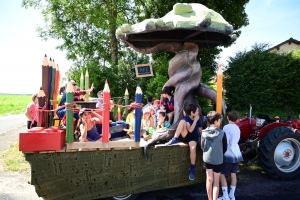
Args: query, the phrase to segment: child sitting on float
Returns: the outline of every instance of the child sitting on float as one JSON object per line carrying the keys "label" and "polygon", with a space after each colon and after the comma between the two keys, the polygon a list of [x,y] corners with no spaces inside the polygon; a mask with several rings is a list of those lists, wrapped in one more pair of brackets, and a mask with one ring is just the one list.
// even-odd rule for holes
{"label": "child sitting on float", "polygon": [[[127,111],[128,109],[128,113],[126,117],[126,121],[129,125],[131,122],[134,118],[134,112],[132,112],[136,109],[135,108],[130,106],[129,104],[128,106],[126,106]],[[136,102],[132,100],[131,99],[130,104],[134,103]]]}
{"label": "child sitting on float", "polygon": [[155,122],[154,128],[156,128],[157,121],[157,117],[156,112],[154,108],[150,107],[149,109],[150,109],[151,118],[153,118],[154,124]]}
{"label": "child sitting on float", "polygon": [[[145,108],[143,112],[142,123],[142,135],[145,137],[146,136],[149,129],[151,128],[155,128],[156,126],[156,122],[154,118],[153,118],[151,114],[151,110],[150,108],[146,108],[146,110]],[[154,112],[153,108],[152,109]]]}
{"label": "child sitting on float", "polygon": [[168,117],[167,113],[163,110],[159,110],[158,113],[158,119],[157,130],[162,129],[166,129],[170,127],[171,125],[169,121],[168,122]]}
{"label": "child sitting on float", "polygon": [[[75,133],[75,141],[86,142],[93,141],[91,142],[97,141],[101,141],[102,139],[102,135],[99,133],[98,132],[96,126],[96,122],[101,122],[103,118],[101,115],[89,109],[84,108],[80,110],[79,114],[80,118],[77,125]],[[92,117],[92,113],[93,115],[95,117]],[[110,139],[110,135],[109,133],[109,137]]]}

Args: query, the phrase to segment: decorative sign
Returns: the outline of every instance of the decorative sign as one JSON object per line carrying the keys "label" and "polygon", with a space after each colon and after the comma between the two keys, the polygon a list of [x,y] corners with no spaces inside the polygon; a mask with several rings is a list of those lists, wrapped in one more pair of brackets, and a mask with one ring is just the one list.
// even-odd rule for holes
{"label": "decorative sign", "polygon": [[146,77],[153,76],[153,74],[152,65],[150,64],[138,64],[140,65],[135,65],[136,77]]}

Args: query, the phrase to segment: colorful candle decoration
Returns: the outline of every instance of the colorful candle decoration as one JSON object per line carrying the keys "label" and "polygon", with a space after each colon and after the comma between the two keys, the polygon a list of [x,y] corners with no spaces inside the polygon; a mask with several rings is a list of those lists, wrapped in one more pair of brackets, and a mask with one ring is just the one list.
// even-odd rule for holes
{"label": "colorful candle decoration", "polygon": [[[129,105],[129,96],[128,89],[126,88],[124,97],[125,101],[125,106],[128,105]],[[128,111],[125,107],[125,111],[124,111],[127,117]]]}
{"label": "colorful candle decoration", "polygon": [[[52,72],[51,87],[51,97],[50,97],[52,101],[51,105],[50,106],[51,111],[54,108],[55,102],[53,102],[54,98],[54,94],[55,88],[56,87],[55,84],[56,68],[54,59],[53,58]],[[54,112],[50,112],[49,114],[50,118],[49,122],[49,126],[52,126],[53,124],[53,122]]]}
{"label": "colorful candle decoration", "polygon": [[38,99],[38,127],[44,127],[44,122],[45,122],[44,120],[45,112],[42,111],[43,108],[46,102],[46,96],[41,86],[37,97]]}
{"label": "colorful candle decoration", "polygon": [[118,114],[117,112],[118,117],[118,121],[121,120],[121,111],[119,106],[118,108]]}
{"label": "colorful candle decoration", "polygon": [[108,142],[109,128],[110,110],[110,91],[107,79],[103,90],[103,107],[102,105],[103,110],[103,114],[102,131],[102,140],[104,147],[104,148],[108,148]]}
{"label": "colorful candle decoration", "polygon": [[222,114],[222,80],[223,78],[222,67],[223,66],[219,65],[219,68],[217,72],[217,92],[216,107],[216,111],[221,114]]}
{"label": "colorful candle decoration", "polygon": [[84,79],[83,72],[81,72],[80,81],[80,90],[84,90]]}
{"label": "colorful candle decoration", "polygon": [[[55,79],[55,85],[54,96],[54,100],[57,102],[58,99],[59,87],[60,80],[59,67],[60,66],[56,65],[56,70],[55,74],[56,72]],[[54,105],[54,110],[55,110],[57,109],[58,105],[58,103],[57,103],[55,104]],[[56,112],[54,111],[54,116],[56,116]]]}
{"label": "colorful candle decoration", "polygon": [[74,101],[74,91],[72,83],[69,81],[67,85],[66,92],[66,101],[67,105],[66,110],[66,129],[67,143],[73,143],[74,139],[73,134],[73,105],[69,105]]}
{"label": "colorful candle decoration", "polygon": [[[85,78],[85,90],[88,90],[89,88],[89,78],[88,69],[86,69]],[[86,94],[85,95],[85,101],[88,101],[89,99],[89,95],[91,94],[88,93]]]}
{"label": "colorful candle decoration", "polygon": [[[138,107],[135,110],[135,118],[134,135],[134,141],[136,142],[140,142],[141,123],[141,119],[142,115],[141,117],[142,109]],[[136,103],[142,103],[142,91],[139,84],[138,84],[136,89],[135,100]]]}
{"label": "colorful candle decoration", "polygon": [[[49,85],[48,81],[49,71],[49,65],[46,53],[43,60],[42,69],[42,87],[46,96],[46,106],[48,106],[48,102],[49,96],[48,97]],[[44,123],[44,127],[48,127],[49,126],[48,123],[48,114],[45,113],[43,117],[44,117],[43,121]]]}
{"label": "colorful candle decoration", "polygon": [[[50,57],[49,61],[49,65],[48,72],[49,70],[48,77],[48,83],[49,89],[47,94],[48,98],[47,105],[47,110],[50,110],[51,108],[51,101],[50,103],[51,98],[52,84],[52,75],[53,63],[51,57]],[[47,113],[48,117],[48,125],[46,127],[47,129],[50,125],[51,126],[52,117],[50,112]]]}
{"label": "colorful candle decoration", "polygon": [[55,78],[56,74],[56,67],[54,59],[53,59],[52,74],[52,78],[51,85],[52,83],[51,92],[51,100],[54,100],[54,93],[56,85],[55,80],[56,76]]}

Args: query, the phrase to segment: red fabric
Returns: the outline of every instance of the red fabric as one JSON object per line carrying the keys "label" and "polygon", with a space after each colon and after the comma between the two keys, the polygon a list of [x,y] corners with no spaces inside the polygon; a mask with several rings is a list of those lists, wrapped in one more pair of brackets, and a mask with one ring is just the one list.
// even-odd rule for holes
{"label": "red fabric", "polygon": [[169,101],[168,103],[168,107],[170,111],[174,111],[174,107]]}
{"label": "red fabric", "polygon": [[[67,125],[66,124],[66,114],[65,114],[62,120],[63,124]],[[74,113],[80,114],[79,113],[80,109],[78,108],[74,108]],[[72,130],[75,130],[77,126],[78,120],[75,120],[74,125],[74,129]]]}

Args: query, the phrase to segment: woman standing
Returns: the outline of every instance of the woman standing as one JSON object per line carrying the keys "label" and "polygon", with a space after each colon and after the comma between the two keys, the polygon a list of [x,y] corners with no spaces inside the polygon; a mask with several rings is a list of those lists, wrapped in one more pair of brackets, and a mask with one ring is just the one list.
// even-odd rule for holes
{"label": "woman standing", "polygon": [[37,96],[38,94],[36,93],[32,95],[32,102],[28,104],[27,109],[26,107],[26,112],[25,114],[28,120],[27,123],[27,128],[30,129],[37,126],[37,105],[38,101]]}

